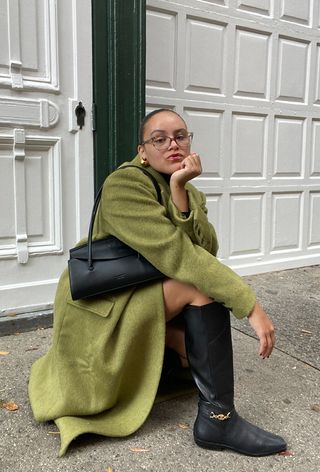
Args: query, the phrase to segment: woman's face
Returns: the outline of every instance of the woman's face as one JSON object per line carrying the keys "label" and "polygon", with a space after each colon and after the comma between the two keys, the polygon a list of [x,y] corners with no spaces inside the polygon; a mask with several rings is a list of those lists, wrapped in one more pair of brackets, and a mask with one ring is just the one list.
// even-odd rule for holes
{"label": "woman's face", "polygon": [[[152,167],[159,172],[171,175],[176,171],[181,169],[183,160],[190,154],[190,145],[186,147],[179,147],[177,143],[173,139],[170,145],[167,149],[159,150],[153,145],[152,141],[138,146],[139,156],[148,161],[151,167]],[[177,115],[171,112],[159,112],[147,121],[144,132],[144,141],[154,138],[168,137],[172,138],[183,135],[186,135],[187,129],[183,120]]]}

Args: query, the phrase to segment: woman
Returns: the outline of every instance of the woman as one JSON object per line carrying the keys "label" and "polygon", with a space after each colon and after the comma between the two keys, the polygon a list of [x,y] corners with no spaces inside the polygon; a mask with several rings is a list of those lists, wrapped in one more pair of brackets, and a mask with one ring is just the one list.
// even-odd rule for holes
{"label": "woman", "polygon": [[267,315],[256,301],[252,289],[236,274],[217,260],[217,242],[214,229],[207,219],[204,196],[188,182],[201,173],[200,157],[195,153],[190,153],[192,135],[181,117],[175,111],[160,109],[148,114],[141,124],[139,154],[130,164],[143,167],[155,177],[161,188],[161,203],[157,201],[156,191],[150,179],[141,172],[131,167],[111,174],[106,180],[93,236],[97,238],[112,234],[141,253],[167,277],[163,281],[87,300],[71,301],[67,271],[62,274],[56,294],[53,344],[49,352],[33,365],[29,385],[30,398],[35,418],[39,421],[55,420],[61,434],[60,456],[64,454],[70,442],[78,435],[89,432],[111,436],[125,436],[139,428],[149,413],[154,401],[162,369],[164,345],[178,352],[183,366],[189,365],[199,392],[199,409],[194,428],[194,439],[198,445],[209,449],[228,448],[244,454],[262,456],[286,450],[286,444],[282,438],[255,427],[238,416],[233,406],[233,362],[229,310],[238,318],[247,317],[260,341],[259,353],[262,358],[269,357],[274,346],[274,328]]}

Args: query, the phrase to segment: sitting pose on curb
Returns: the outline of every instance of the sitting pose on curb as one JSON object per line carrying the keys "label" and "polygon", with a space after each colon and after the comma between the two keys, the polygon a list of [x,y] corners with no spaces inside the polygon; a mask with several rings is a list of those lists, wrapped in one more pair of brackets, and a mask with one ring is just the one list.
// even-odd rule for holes
{"label": "sitting pose on curb", "polygon": [[147,114],[141,125],[138,155],[129,164],[146,169],[157,181],[162,192],[159,203],[154,185],[146,175],[131,166],[108,176],[105,182],[94,228],[94,239],[113,235],[139,252],[166,276],[164,280],[84,300],[72,301],[67,270],[61,275],[55,300],[53,343],[48,353],[37,361],[32,367],[29,385],[29,394],[34,415],[37,421],[55,420],[61,434],[60,456],[64,454],[72,440],[81,434],[90,432],[107,436],[126,436],[137,430],[147,418],[155,399],[162,370],[165,347],[178,355],[183,367],[189,366],[199,393],[199,405],[194,427],[194,439],[199,446],[210,449],[228,448],[247,455],[262,456],[284,451],[287,445],[282,438],[252,425],[237,414],[234,405],[233,357],[229,311],[239,318],[248,317],[249,322],[259,339],[259,356],[269,358],[275,343],[273,324],[256,300],[254,293],[244,280],[217,259],[218,245],[214,228],[208,221],[204,195],[188,182],[202,173],[200,155],[190,152],[192,133],[188,132],[185,121],[175,111],[160,109]]}

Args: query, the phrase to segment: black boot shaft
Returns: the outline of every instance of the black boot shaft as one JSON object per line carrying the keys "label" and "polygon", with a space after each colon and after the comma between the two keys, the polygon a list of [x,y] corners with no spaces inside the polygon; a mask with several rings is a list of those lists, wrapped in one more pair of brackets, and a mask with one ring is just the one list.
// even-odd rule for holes
{"label": "black boot shaft", "polygon": [[234,377],[233,370],[233,354],[229,310],[218,303],[213,302],[207,305],[199,306],[188,305],[184,310],[185,328],[185,339],[188,358],[193,377],[202,397],[219,408],[230,410],[233,408]]}

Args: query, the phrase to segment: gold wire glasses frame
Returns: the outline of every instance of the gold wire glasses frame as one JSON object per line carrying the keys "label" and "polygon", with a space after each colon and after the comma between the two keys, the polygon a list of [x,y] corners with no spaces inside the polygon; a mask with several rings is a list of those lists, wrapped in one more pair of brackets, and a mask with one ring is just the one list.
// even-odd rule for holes
{"label": "gold wire glasses frame", "polygon": [[188,147],[191,143],[193,136],[193,132],[191,132],[187,134],[179,134],[172,138],[173,137],[165,136],[161,136],[149,138],[149,139],[142,142],[141,145],[147,144],[151,143],[157,150],[168,150],[171,145],[172,141],[176,141],[175,142],[178,146],[182,148],[184,147]]}

